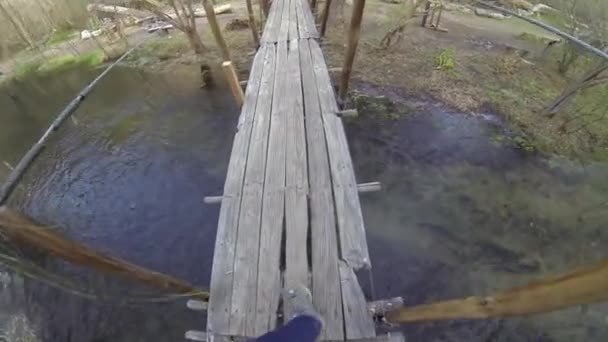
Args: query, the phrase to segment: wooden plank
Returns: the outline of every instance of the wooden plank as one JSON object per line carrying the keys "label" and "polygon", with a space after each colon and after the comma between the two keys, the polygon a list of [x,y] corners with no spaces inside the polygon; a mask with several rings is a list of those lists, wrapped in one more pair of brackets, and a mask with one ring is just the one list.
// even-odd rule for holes
{"label": "wooden plank", "polygon": [[344,313],[345,331],[347,339],[357,339],[372,338],[376,336],[375,331],[375,324],[372,316],[368,308],[366,300],[355,273],[345,262],[341,261],[339,263],[340,278],[342,289],[342,294]]}
{"label": "wooden plank", "polygon": [[281,23],[283,7],[284,0],[277,0],[273,1],[269,18],[269,21],[265,27],[264,36],[262,41],[267,43],[271,42],[275,42],[278,40]]}
{"label": "wooden plank", "polygon": [[290,1],[289,12],[289,35],[288,39],[290,40],[299,38],[297,26],[298,25],[297,18],[296,9],[296,5],[299,0],[292,0]]}
{"label": "wooden plank", "polygon": [[289,25],[290,3],[292,1],[288,0],[276,0],[282,2],[282,6],[281,25],[279,32],[278,41],[288,41]]}
{"label": "wooden plank", "polygon": [[257,287],[258,256],[262,207],[262,199],[264,184],[273,87],[275,72],[276,51],[274,45],[268,45],[266,49],[264,68],[255,114],[248,157],[246,167],[238,229],[233,275],[230,328],[230,335],[253,336],[255,318]]}
{"label": "wooden plank", "polygon": [[338,109],[321,49],[315,41],[311,40],[309,43],[311,48],[317,87],[319,92],[319,96],[329,155],[332,177],[339,233],[341,252],[341,259],[347,262],[350,267],[357,269],[371,267],[362,214],[353,167],[343,126],[340,118],[335,115]]}
{"label": "wooden plank", "polygon": [[298,31],[299,38],[303,39],[309,37],[305,20],[303,9],[302,0],[295,0],[294,2],[296,6],[297,27]]}
{"label": "wooden plank", "polygon": [[[285,288],[288,289],[301,284],[310,288],[308,273],[309,272],[307,250],[308,228],[308,182],[306,140],[304,124],[304,113],[301,82],[300,63],[298,40],[291,40],[288,59],[290,86],[290,97],[289,110],[287,118],[287,130],[289,134],[287,141],[286,182],[286,244],[285,251],[286,255]],[[292,308],[287,305],[284,309],[286,319],[292,317]]]}
{"label": "wooden plank", "polygon": [[235,255],[236,241],[241,202],[241,190],[243,185],[245,165],[246,166],[253,121],[254,120],[266,51],[266,47],[261,47],[254,59],[249,82],[247,86],[245,100],[239,119],[235,136],[224,188],[224,195],[219,216],[210,287],[210,292],[213,297],[209,300],[208,319],[208,332],[226,333],[229,331],[230,309],[233,280],[233,268]]}
{"label": "wooden plank", "polygon": [[252,334],[247,336],[259,336],[275,328],[281,290],[281,247],[285,209],[285,196],[286,120],[289,98],[287,72],[287,42],[279,41],[277,45],[277,54],[271,116],[267,158],[262,204],[262,219],[259,243],[259,259],[258,266],[255,327]]}
{"label": "wooden plank", "polygon": [[307,1],[305,0],[300,0],[302,4],[303,12],[306,25],[307,35],[305,38],[318,38],[319,36],[318,30],[317,30],[316,26],[315,21],[310,8]]}
{"label": "wooden plank", "polygon": [[325,321],[325,325],[322,338],[328,340],[342,340],[344,336],[343,325],[343,317],[339,279],[337,247],[336,226],[329,170],[329,165],[318,96],[314,75],[310,47],[306,40],[301,40],[299,49],[301,62],[304,99],[306,133],[308,150],[310,193],[310,210],[312,269],[312,282],[313,304]]}

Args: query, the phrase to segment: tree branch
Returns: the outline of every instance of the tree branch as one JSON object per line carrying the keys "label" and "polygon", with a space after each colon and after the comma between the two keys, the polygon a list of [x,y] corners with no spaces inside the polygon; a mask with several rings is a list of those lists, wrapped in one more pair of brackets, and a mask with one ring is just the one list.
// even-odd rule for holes
{"label": "tree branch", "polygon": [[175,27],[183,31],[185,27],[181,22],[176,14],[176,20],[166,13],[162,11],[158,4],[154,3],[149,0],[137,0],[142,7],[146,10],[150,12],[168,22]]}

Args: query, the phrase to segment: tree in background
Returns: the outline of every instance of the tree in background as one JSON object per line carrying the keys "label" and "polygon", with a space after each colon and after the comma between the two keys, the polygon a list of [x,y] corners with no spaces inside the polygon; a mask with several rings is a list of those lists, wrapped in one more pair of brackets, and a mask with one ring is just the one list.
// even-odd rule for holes
{"label": "tree in background", "polygon": [[[589,43],[597,48],[605,50],[608,46],[608,2],[604,0],[554,0],[550,3],[561,11],[563,20],[557,22],[571,34]],[[591,62],[592,57],[587,56],[578,46],[570,42],[566,42],[563,47],[558,62],[558,71],[565,76],[578,62],[588,68],[582,75],[571,81],[569,85],[547,108],[547,116],[553,117],[577,94],[608,83],[608,61]],[[589,63],[593,66],[588,67]]]}
{"label": "tree in background", "polygon": [[89,16],[84,1],[78,0],[0,0],[0,44],[3,48],[3,57],[7,57],[14,53],[27,47],[32,48],[48,39],[56,31],[63,31],[84,28]]}
{"label": "tree in background", "polygon": [[14,13],[11,13],[8,8],[7,4],[0,2],[0,12],[4,17],[12,26],[14,30],[19,36],[22,40],[24,42],[30,47],[35,47],[34,42],[31,37],[28,31],[26,30],[24,25],[20,18]]}
{"label": "tree in background", "polygon": [[[201,39],[196,27],[195,18],[195,14],[192,0],[165,0],[163,3],[155,0],[140,0],[138,1],[142,8],[147,10],[166,21],[185,34],[191,46],[196,54],[200,56],[206,52],[207,50]],[[173,10],[174,13],[166,13],[163,9],[166,5],[170,6]]]}

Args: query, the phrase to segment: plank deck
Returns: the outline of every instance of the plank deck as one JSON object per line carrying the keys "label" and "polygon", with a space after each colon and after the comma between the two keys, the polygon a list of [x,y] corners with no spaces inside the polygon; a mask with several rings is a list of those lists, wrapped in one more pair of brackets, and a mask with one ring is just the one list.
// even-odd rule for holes
{"label": "plank deck", "polygon": [[261,335],[275,327],[276,318],[281,290],[280,271],[281,263],[280,259],[284,217],[285,193],[286,124],[289,94],[287,90],[288,83],[287,74],[288,69],[287,58],[287,46],[285,42],[278,42],[277,47],[277,53],[274,89],[274,98],[272,102],[272,109],[266,173],[264,185],[261,233],[259,244],[259,256],[257,284],[257,297],[256,322],[253,331],[253,336]]}
{"label": "plank deck", "polygon": [[242,192],[242,200],[240,213],[233,273],[233,283],[231,307],[230,328],[229,333],[236,335],[253,336],[254,330],[256,305],[258,260],[260,241],[260,231],[262,211],[262,198],[263,194],[270,123],[270,119],[276,60],[276,53],[274,45],[268,45],[266,49],[262,79],[257,103],[245,173],[245,179]]}
{"label": "plank deck", "polygon": [[[287,127],[290,137],[287,142],[286,179],[286,246],[285,287],[290,288],[299,284],[303,284],[308,287],[310,286],[309,280],[308,249],[307,243],[302,243],[308,240],[308,173],[307,154],[301,81],[299,49],[298,40],[292,40],[289,45],[290,51],[288,59],[289,68],[290,90],[291,95],[287,120]],[[288,304],[284,309],[286,318],[292,317],[292,308]]]}
{"label": "plank deck", "polygon": [[335,216],[328,156],[317,88],[313,71],[313,65],[310,47],[307,40],[301,40],[299,45],[302,72],[302,85],[304,96],[305,120],[309,158],[310,212],[312,267],[312,282],[313,304],[316,310],[321,314],[325,321],[323,338],[329,340],[340,340],[344,339],[340,284],[338,269],[338,262],[337,239],[335,225]]}
{"label": "plank deck", "polygon": [[[284,289],[303,284],[311,289],[314,306],[326,322],[321,340],[373,341],[376,337],[374,323],[367,307],[367,302],[355,271],[371,267],[356,180],[343,125],[337,114],[338,108],[322,51],[315,39],[318,35],[307,0],[273,0],[260,47],[254,59],[242,109],[238,122],[221,203],[211,282],[206,336],[208,341],[228,341],[232,338],[243,339],[259,336],[290,319],[293,313],[289,303],[282,303],[281,298]],[[277,319],[281,313],[285,319]]]}
{"label": "plank deck", "polygon": [[224,189],[224,196],[219,216],[210,287],[210,292],[214,292],[214,298],[209,300],[207,331],[228,332],[230,317],[230,304],[232,295],[233,271],[236,246],[236,237],[241,201],[241,194],[244,178],[244,173],[249,147],[251,134],[262,76],[266,47],[262,46],[255,57],[253,62],[249,81],[247,86],[245,99],[235,136]]}

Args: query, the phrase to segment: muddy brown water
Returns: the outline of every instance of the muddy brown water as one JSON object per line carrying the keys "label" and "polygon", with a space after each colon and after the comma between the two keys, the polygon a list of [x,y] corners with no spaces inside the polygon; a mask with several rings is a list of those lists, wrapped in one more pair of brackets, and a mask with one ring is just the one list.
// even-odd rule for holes
{"label": "muddy brown water", "polygon": [[[605,258],[608,251],[608,165],[547,158],[535,152],[491,112],[472,115],[455,112],[428,98],[403,98],[398,90],[355,84],[359,118],[345,122],[358,181],[382,181],[383,192],[361,195],[373,265],[373,294],[368,279],[364,280],[366,291],[377,298],[402,295],[408,305],[461,296],[484,294]],[[94,247],[139,264],[180,277],[200,286],[208,284],[219,207],[203,205],[202,196],[221,193],[238,111],[223,82],[204,90],[199,89],[196,77],[144,73],[133,69],[121,68],[113,71],[97,88],[72,120],[67,122],[33,166],[11,200],[11,204],[43,222],[58,226],[65,234]],[[114,302],[85,300],[32,280],[2,273],[0,289],[0,342],[3,334],[17,341],[180,341],[185,330],[204,328],[204,316],[187,310],[183,300],[170,304],[119,305]],[[409,341],[608,341],[608,306],[591,305],[533,317],[478,322],[458,321],[408,325],[401,328]],[[15,164],[65,103],[100,70],[74,70],[50,77],[26,80],[0,89],[0,160]],[[117,298],[149,293],[150,290],[55,261],[36,257],[47,269],[69,276],[91,289],[107,291]],[[0,164],[0,178],[8,173]]]}

